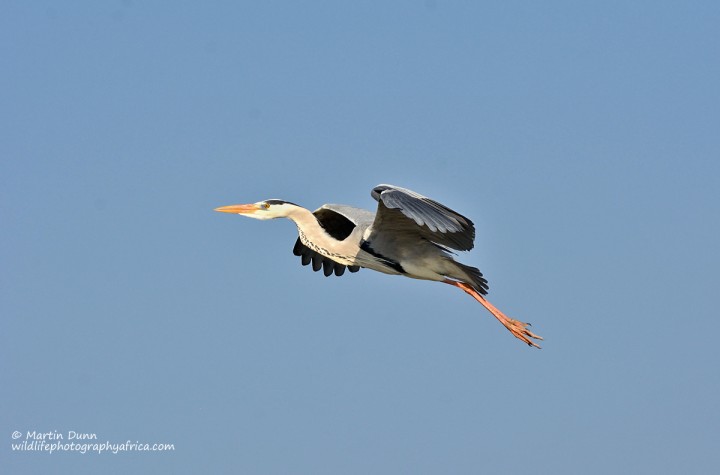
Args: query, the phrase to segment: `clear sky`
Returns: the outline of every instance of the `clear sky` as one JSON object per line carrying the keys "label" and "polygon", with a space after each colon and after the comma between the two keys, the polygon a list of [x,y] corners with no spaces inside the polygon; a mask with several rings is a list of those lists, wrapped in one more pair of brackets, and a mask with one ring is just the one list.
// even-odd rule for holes
{"label": "clear sky", "polygon": [[[163,2],[130,0],[102,2],[3,2],[0,6],[0,379],[0,473],[127,473],[372,474],[501,473],[505,474],[710,473],[720,464],[719,316],[715,299],[720,280],[720,2],[640,1]],[[311,272],[291,252],[297,233],[289,220],[262,222],[211,211],[218,206],[280,197],[313,209],[328,201],[374,209],[370,191],[377,183],[399,184],[434,198],[476,221],[476,249],[458,258],[481,269],[490,281],[490,301],[546,338],[543,350],[532,350],[513,338],[475,300],[448,286],[363,271],[335,279]],[[96,434],[96,442],[173,443],[173,451],[102,453],[12,451],[33,432],[70,433]]]}

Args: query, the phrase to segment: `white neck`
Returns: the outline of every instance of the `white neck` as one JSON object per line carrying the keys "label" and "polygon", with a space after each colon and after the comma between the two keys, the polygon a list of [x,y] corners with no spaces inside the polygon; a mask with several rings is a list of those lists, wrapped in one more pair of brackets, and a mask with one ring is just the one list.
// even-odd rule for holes
{"label": "white neck", "polygon": [[304,244],[308,245],[308,241],[313,241],[309,243],[322,246],[326,244],[326,240],[331,239],[320,225],[314,215],[308,210],[302,207],[296,206],[287,215],[286,217],[295,223],[299,232],[301,240]]}

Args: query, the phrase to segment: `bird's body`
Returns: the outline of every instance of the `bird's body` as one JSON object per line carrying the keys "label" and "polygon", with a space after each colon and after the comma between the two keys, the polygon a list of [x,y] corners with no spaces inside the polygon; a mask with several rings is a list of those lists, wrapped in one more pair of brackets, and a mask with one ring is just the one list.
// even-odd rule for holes
{"label": "bird's body", "polygon": [[326,275],[343,275],[346,269],[356,273],[362,267],[385,273],[425,280],[444,282],[462,289],[481,303],[518,338],[530,345],[539,346],[529,338],[542,339],[528,330],[526,324],[506,317],[484,298],[488,289],[487,281],[479,270],[456,261],[453,257],[453,250],[464,251],[472,250],[475,232],[472,221],[439,203],[407,189],[390,185],[379,185],[373,189],[371,194],[378,202],[377,213],[345,205],[327,204],[313,212],[291,202],[273,199],[247,205],[235,205],[217,208],[217,211],[240,214],[258,219],[289,218],[297,225],[299,235],[292,253],[300,257],[303,265],[311,264],[315,271],[322,269]]}

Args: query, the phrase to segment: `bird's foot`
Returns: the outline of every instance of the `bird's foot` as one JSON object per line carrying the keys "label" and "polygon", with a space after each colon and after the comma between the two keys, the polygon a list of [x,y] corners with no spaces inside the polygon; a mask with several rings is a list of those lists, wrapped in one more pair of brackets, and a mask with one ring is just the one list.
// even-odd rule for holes
{"label": "bird's foot", "polygon": [[528,329],[529,323],[525,323],[508,317],[503,315],[504,318],[498,318],[503,325],[517,338],[531,346],[538,348],[541,348],[537,343],[531,340],[531,338],[537,340],[543,340],[543,338],[535,334]]}

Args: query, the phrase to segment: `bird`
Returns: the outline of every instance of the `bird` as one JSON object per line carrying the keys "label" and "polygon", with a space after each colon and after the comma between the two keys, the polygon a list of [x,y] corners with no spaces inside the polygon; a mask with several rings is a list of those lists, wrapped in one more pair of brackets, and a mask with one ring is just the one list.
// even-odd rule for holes
{"label": "bird", "polygon": [[325,204],[313,212],[292,202],[279,199],[269,199],[250,204],[241,204],[217,207],[214,211],[235,214],[261,220],[288,218],[296,224],[299,233],[293,251],[304,266],[311,265],[315,272],[322,270],[325,276],[342,276],[346,270],[353,273],[365,268],[387,274],[445,283],[463,290],[486,308],[514,336],[530,346],[540,348],[535,340],[544,340],[529,329],[530,324],[509,318],[487,300],[488,282],[479,269],[455,261],[455,251],[469,251],[474,247],[475,227],[471,220],[438,202],[406,188],[382,183],[372,189],[371,195],[378,203],[376,212],[341,204]]}

